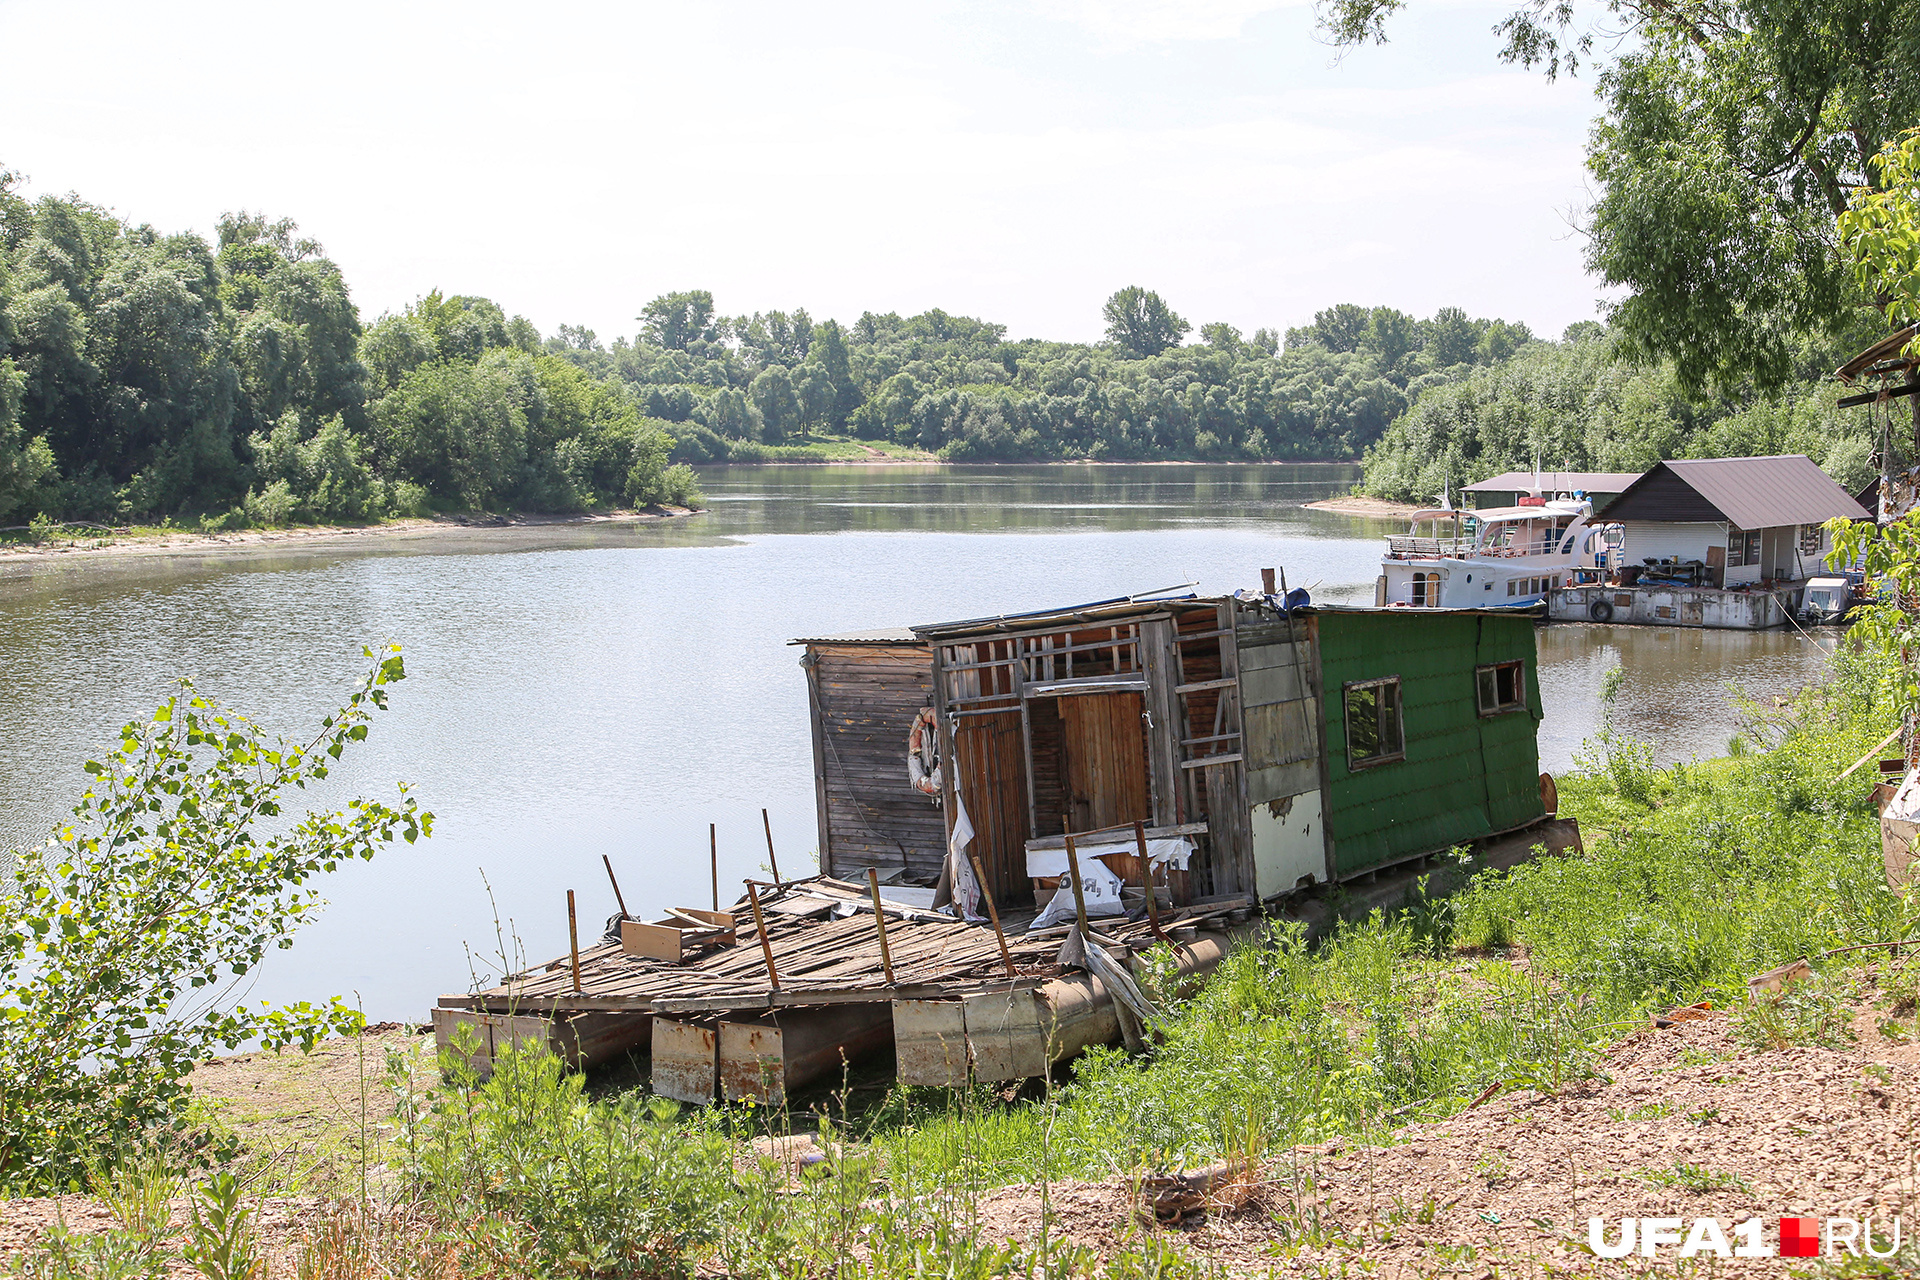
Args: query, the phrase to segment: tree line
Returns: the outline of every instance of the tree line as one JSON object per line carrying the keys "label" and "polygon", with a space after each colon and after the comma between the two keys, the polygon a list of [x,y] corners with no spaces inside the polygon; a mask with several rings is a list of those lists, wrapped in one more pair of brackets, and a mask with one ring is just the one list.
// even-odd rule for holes
{"label": "tree line", "polygon": [[1525,326],[1444,308],[1424,320],[1388,307],[1331,306],[1303,328],[1242,332],[1222,322],[1194,328],[1151,290],[1124,288],[1106,302],[1104,342],[1008,341],[1005,325],[943,312],[866,314],[847,326],[797,310],[723,316],[706,290],[666,293],[643,306],[636,335],[603,344],[591,330],[564,324],[548,336],[490,299],[430,292],[400,312],[364,323],[340,268],[292,222],[244,213],[222,217],[213,241],[130,223],[75,196],[23,197],[18,177],[0,170],[0,521],[190,517],[231,526],[468,510],[570,511],[695,499],[693,463],[761,460],[821,433],[919,448],[949,460],[1355,458],[1423,393],[1499,363],[1534,339]]}
{"label": "tree line", "polygon": [[216,241],[130,224],[76,197],[23,198],[17,176],[0,169],[0,522],[52,519],[126,520],[193,515],[226,527],[302,519],[368,519],[446,509],[566,511],[689,500],[697,490],[690,469],[671,464],[672,436],[625,383],[594,378],[551,351],[531,325],[484,299],[428,294],[398,316],[364,327],[339,267],[290,221],[238,213],[219,220]]}

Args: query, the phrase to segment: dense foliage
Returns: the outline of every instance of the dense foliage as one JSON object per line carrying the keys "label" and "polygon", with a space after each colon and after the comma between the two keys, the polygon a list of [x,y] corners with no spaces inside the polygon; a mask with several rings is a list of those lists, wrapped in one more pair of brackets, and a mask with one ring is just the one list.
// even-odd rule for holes
{"label": "dense foliage", "polygon": [[638,334],[604,345],[592,331],[564,324],[549,337],[488,299],[430,292],[403,311],[364,325],[339,268],[291,223],[242,213],[221,219],[216,243],[128,223],[76,197],[23,198],[16,177],[0,172],[0,522],[210,515],[223,524],[371,518],[437,509],[566,511],[691,499],[696,489],[685,463],[761,459],[821,431],[962,460],[1354,458],[1423,391],[1498,362],[1533,338],[1525,327],[1444,308],[1425,321],[1389,308],[1334,306],[1285,336],[1212,322],[1188,345],[1191,326],[1155,293],[1129,285],[1106,302],[1107,340],[1097,345],[1007,340],[1005,326],[944,313],[865,315],[849,327],[797,311],[723,316],[706,290],[665,294],[643,306]]}
{"label": "dense foliage", "polygon": [[596,377],[622,379],[682,440],[675,456],[689,461],[754,460],[812,431],[849,431],[858,439],[917,447],[949,460],[1330,459],[1355,457],[1422,391],[1501,360],[1533,338],[1524,325],[1470,318],[1458,308],[1444,308],[1425,321],[1388,307],[1333,306],[1285,337],[1263,328],[1248,338],[1224,322],[1202,326],[1200,343],[1180,345],[1191,326],[1153,292],[1129,286],[1105,303],[1108,340],[1100,345],[1007,340],[1004,326],[936,310],[912,317],[866,314],[848,328],[798,311],[723,317],[705,291],[668,295],[647,306],[640,337],[603,347],[590,332],[568,329],[549,344]]}
{"label": "dense foliage", "polygon": [[406,676],[397,647],[377,656],[350,699],[304,743],[269,738],[252,722],[209,701],[187,682],[146,721],[126,724],[114,751],[84,767],[93,780],[65,823],[44,844],[8,855],[0,885],[0,1186],[65,1186],[91,1162],[110,1160],[181,1119],[188,1072],[215,1052],[255,1040],[276,1047],[359,1026],[359,1016],[340,1002],[272,1009],[241,1001],[237,984],[324,905],[309,883],[344,861],[369,858],[398,837],[410,842],[431,831],[431,820],[401,788],[396,806],[355,798],[339,809],[281,821],[286,793],[324,779],[348,746],[365,738],[374,713],[386,709],[389,687]]}
{"label": "dense foliage", "polygon": [[1839,362],[1830,347],[1804,347],[1796,359],[1797,381],[1776,396],[1689,396],[1671,361],[1646,364],[1622,356],[1616,339],[1595,325],[1573,330],[1565,343],[1534,343],[1506,361],[1424,394],[1365,454],[1362,492],[1401,501],[1430,502],[1443,491],[1511,470],[1638,472],[1663,459],[1798,454],[1813,458],[1852,493],[1872,479],[1876,425],[1865,413],[1838,410],[1834,388],[1818,379],[1818,371]]}
{"label": "dense foliage", "polygon": [[[1855,188],[1879,183],[1870,161],[1901,130],[1920,124],[1920,14],[1895,0],[1610,0],[1591,6],[1523,0],[1497,28],[1506,61],[1543,68],[1549,77],[1597,66],[1603,113],[1590,135],[1587,164],[1597,192],[1585,224],[1588,266],[1608,284],[1624,288],[1612,321],[1640,354],[1671,359],[1683,385],[1781,388],[1791,373],[1793,352],[1807,332],[1840,339],[1856,328],[1877,298],[1853,285],[1835,224]],[[1329,35],[1343,45],[1384,39],[1387,18],[1406,0],[1331,0],[1320,12]]]}
{"label": "dense foliage", "polygon": [[429,294],[401,315],[364,329],[339,268],[291,223],[242,214],[221,218],[216,245],[191,234],[163,235],[73,197],[22,198],[15,177],[0,169],[0,522],[34,517],[117,519],[213,512],[221,523],[282,523],[291,518],[364,519],[437,507],[559,510],[682,499],[692,491],[691,475],[669,466],[672,437],[620,381],[596,382],[546,350],[532,326],[483,299]]}

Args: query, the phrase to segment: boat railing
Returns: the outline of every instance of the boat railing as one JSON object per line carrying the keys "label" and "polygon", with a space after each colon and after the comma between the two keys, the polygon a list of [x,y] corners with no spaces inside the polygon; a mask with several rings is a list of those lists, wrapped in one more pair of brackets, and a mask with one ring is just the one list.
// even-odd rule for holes
{"label": "boat railing", "polygon": [[1401,535],[1389,535],[1389,557],[1394,558],[1419,558],[1458,557],[1471,554],[1473,549],[1471,541],[1464,538],[1442,538]]}

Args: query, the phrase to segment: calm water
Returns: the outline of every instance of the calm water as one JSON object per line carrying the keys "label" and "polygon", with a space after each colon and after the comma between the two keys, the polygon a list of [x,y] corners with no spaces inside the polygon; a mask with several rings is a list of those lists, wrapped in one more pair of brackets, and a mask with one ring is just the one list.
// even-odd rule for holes
{"label": "calm water", "polygon": [[[307,733],[359,673],[361,644],[404,643],[410,675],[367,743],[332,778],[333,802],[406,779],[439,818],[436,837],[335,875],[327,915],[258,976],[254,997],[283,1000],[358,991],[371,1018],[421,1018],[438,994],[468,987],[468,944],[483,959],[497,948],[489,883],[505,929],[539,959],[565,951],[565,889],[576,888],[593,926],[614,910],[599,856],[611,855],[633,910],[708,900],[707,823],[718,823],[725,893],[766,860],[758,809],[768,808],[784,872],[809,863],[815,840],[804,683],[789,638],[1062,604],[1193,582],[1209,592],[1258,585],[1260,567],[1275,564],[1322,599],[1370,602],[1384,524],[1301,508],[1352,483],[1345,466],[727,468],[706,474],[710,513],[660,524],[481,531],[221,556],[102,558],[0,566],[0,846],[35,842],[81,787],[80,765],[128,719],[151,709],[178,674],[288,735]],[[1542,630],[1543,767],[1562,771],[1598,719],[1594,691],[1610,665],[1629,669],[1616,718],[1626,730],[1656,739],[1663,759],[1721,754],[1736,725],[1722,683],[1735,678],[1756,693],[1787,692],[1817,677],[1819,658],[1797,633],[1694,633],[1568,625]]]}

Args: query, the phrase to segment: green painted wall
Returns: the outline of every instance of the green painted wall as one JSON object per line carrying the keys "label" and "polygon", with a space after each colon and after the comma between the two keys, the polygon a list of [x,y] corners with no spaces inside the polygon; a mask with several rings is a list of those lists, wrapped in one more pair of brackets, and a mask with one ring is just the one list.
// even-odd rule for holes
{"label": "green painted wall", "polygon": [[[1536,727],[1540,712],[1534,621],[1530,618],[1394,610],[1377,612],[1320,612],[1316,618],[1323,675],[1330,808],[1329,829],[1335,843],[1335,867],[1341,876],[1522,825],[1544,815],[1539,793]],[[1342,687],[1349,681],[1400,676],[1406,757],[1349,772]],[[1475,666],[1513,660],[1525,661],[1527,709],[1484,718],[1478,715]]]}

